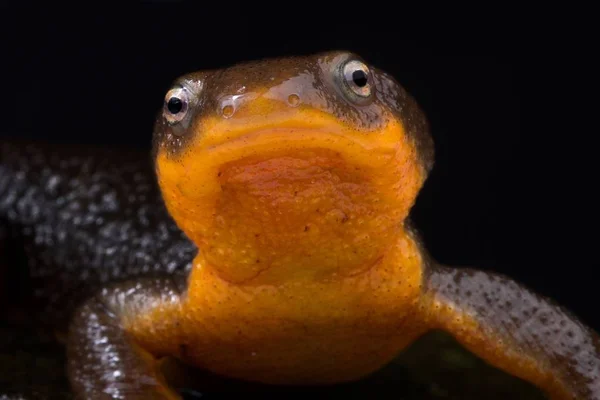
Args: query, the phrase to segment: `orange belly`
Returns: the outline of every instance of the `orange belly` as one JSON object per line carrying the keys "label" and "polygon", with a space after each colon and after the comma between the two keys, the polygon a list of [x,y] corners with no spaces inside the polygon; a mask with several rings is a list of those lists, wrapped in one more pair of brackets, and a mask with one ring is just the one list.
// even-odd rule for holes
{"label": "orange belly", "polygon": [[382,261],[361,274],[320,281],[292,282],[278,286],[266,285],[238,285],[224,281],[208,268],[197,266],[190,277],[189,292],[182,302],[179,321],[181,328],[181,358],[189,363],[226,376],[275,384],[311,384],[332,383],[357,379],[376,370],[393,359],[398,352],[423,332],[423,326],[414,323],[420,297],[421,261],[411,240],[406,236]]}
{"label": "orange belly", "polygon": [[395,324],[379,324],[367,318],[331,319],[320,324],[315,321],[308,325],[296,320],[264,317],[258,320],[221,321],[230,328],[225,332],[221,331],[196,336],[192,333],[187,335],[190,345],[185,348],[183,357],[186,362],[225,376],[273,384],[327,384],[357,379],[377,370],[393,359],[398,352],[414,339],[418,333],[406,318],[402,323],[395,318]]}

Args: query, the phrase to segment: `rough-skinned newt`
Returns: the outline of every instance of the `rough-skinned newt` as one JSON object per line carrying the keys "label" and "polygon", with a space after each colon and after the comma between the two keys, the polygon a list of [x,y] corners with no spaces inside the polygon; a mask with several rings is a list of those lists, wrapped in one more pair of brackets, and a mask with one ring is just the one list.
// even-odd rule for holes
{"label": "rough-skinned newt", "polygon": [[179,399],[161,374],[156,361],[165,355],[228,377],[271,384],[326,384],[356,380],[378,370],[424,333],[440,328],[492,365],[536,385],[553,399],[600,399],[600,338],[562,307],[502,275],[438,264],[428,253],[410,223],[409,213],[434,163],[434,148],[426,117],[415,100],[393,77],[350,52],[328,52],[314,55],[247,62],[219,70],[202,71],[178,77],[169,91],[155,123],[152,157],[137,159],[102,150],[7,141],[0,144],[0,217],[9,235],[23,243],[35,296],[47,321],[68,323],[66,339],[70,385],[77,398]]}

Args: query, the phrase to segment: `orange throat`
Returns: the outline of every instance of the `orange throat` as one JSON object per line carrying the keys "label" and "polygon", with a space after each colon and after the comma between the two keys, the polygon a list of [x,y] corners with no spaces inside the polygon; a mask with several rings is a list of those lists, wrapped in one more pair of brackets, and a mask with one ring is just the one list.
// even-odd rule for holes
{"label": "orange throat", "polygon": [[404,234],[403,224],[421,184],[422,178],[411,146],[387,145],[371,151],[341,134],[326,134],[317,130],[289,131],[272,129],[266,132],[244,135],[217,146],[203,143],[192,144],[191,149],[176,159],[159,152],[157,166],[159,180],[167,206],[178,224],[199,247],[201,260],[205,268],[212,268],[222,279],[234,283],[268,284],[293,280],[324,280],[337,276],[352,276],[375,266]]}
{"label": "orange throat", "polygon": [[390,246],[398,233],[400,216],[381,204],[377,183],[368,178],[368,172],[348,165],[339,155],[329,150],[306,150],[298,150],[293,155],[277,154],[251,157],[224,165],[221,169],[219,179],[222,192],[215,205],[215,217],[210,234],[199,239],[199,246],[203,249],[207,264],[219,267],[223,279],[238,281],[252,279],[260,275],[266,278],[280,280],[301,278],[324,279],[334,274],[347,275],[356,273],[376,263]]}

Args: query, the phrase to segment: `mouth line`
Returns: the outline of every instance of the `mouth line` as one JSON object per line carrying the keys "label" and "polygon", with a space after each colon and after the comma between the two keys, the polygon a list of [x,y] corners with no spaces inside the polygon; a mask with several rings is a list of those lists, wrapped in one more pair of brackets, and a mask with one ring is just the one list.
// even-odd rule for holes
{"label": "mouth line", "polygon": [[224,141],[204,146],[203,151],[207,157],[213,158],[218,164],[222,165],[231,161],[238,160],[251,156],[292,153],[299,150],[329,150],[335,152],[347,162],[362,167],[383,167],[389,163],[398,150],[398,143],[381,143],[377,138],[367,134],[358,137],[350,132],[345,132],[339,128],[318,126],[314,127],[270,127],[251,130],[246,133],[232,132],[228,136],[227,132],[223,132]]}
{"label": "mouth line", "polygon": [[[221,149],[238,145],[251,145],[254,143],[263,141],[292,143],[321,142],[327,144],[332,144],[335,142],[342,141],[351,146],[358,146],[367,151],[372,150],[380,146],[375,146],[367,140],[357,140],[354,138],[350,138],[348,133],[322,126],[310,127],[295,126],[291,127],[272,127],[260,128],[251,130],[247,133],[241,135],[233,132],[229,135],[225,134],[227,140],[208,146],[204,149],[208,152],[216,152]],[[324,146],[312,146],[318,148]],[[368,134],[364,134],[367,139]]]}

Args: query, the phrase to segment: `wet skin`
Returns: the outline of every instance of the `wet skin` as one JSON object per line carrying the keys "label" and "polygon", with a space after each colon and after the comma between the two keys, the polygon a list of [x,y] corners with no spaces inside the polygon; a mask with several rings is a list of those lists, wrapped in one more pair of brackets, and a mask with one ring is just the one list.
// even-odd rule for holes
{"label": "wet skin", "polygon": [[425,117],[412,97],[390,76],[351,53],[334,52],[302,57],[249,62],[221,70],[196,72],[177,79],[156,120],[152,161],[96,150],[5,142],[0,145],[0,219],[13,239],[23,242],[35,295],[47,323],[69,323],[66,335],[70,383],[77,398],[179,399],[162,377],[156,361],[165,355],[224,376],[272,384],[327,384],[359,379],[379,369],[424,333],[437,328],[449,332],[464,346],[493,365],[538,386],[553,399],[600,399],[600,338],[566,310],[504,276],[474,270],[439,265],[427,253],[407,217],[433,164],[433,145]]}

